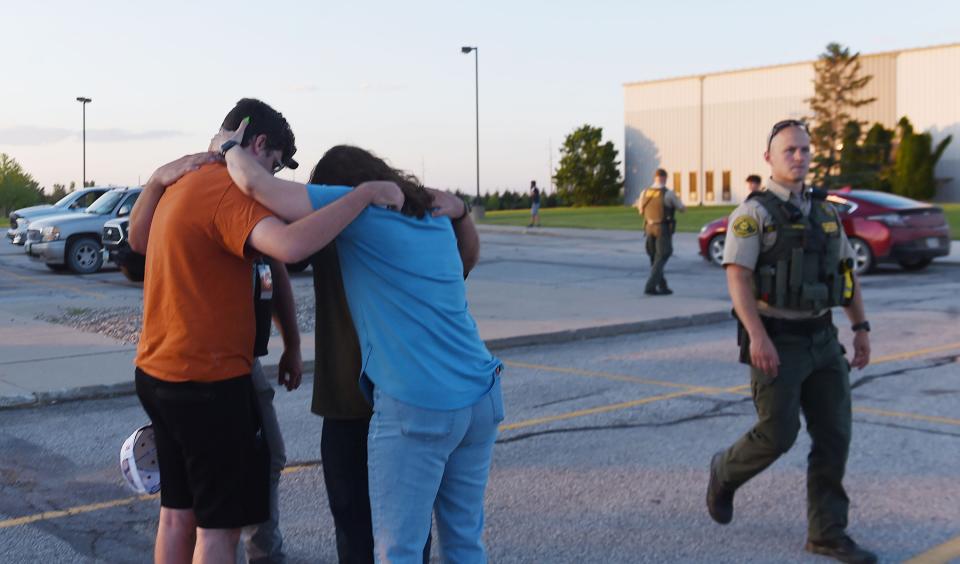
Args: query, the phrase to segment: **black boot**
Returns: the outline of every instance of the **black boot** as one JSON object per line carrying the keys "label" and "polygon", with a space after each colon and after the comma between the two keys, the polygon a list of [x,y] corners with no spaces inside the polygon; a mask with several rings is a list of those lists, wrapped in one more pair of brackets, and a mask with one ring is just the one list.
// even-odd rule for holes
{"label": "black boot", "polygon": [[841,562],[859,564],[873,564],[878,561],[877,556],[873,553],[859,546],[853,539],[846,535],[844,535],[838,538],[826,541],[818,541],[808,540],[806,544],[805,549],[809,552],[826,556],[833,558]]}
{"label": "black boot", "polygon": [[713,520],[720,524],[727,524],[732,521],[733,513],[733,502],[735,489],[727,489],[721,483],[717,475],[718,468],[723,452],[715,453],[711,460],[709,474],[709,483],[706,498],[706,502],[709,513]]}

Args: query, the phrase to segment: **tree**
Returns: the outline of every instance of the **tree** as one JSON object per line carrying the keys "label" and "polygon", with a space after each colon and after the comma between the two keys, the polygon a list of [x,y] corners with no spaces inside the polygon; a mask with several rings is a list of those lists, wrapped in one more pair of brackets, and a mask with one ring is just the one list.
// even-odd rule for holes
{"label": "tree", "polygon": [[890,176],[893,192],[903,196],[924,200],[932,199],[936,191],[935,167],[946,148],[952,140],[952,136],[947,136],[933,149],[932,144],[932,136],[928,133],[916,134],[908,119],[904,116],[898,123],[899,143],[896,153],[895,162]]}
{"label": "tree", "polygon": [[623,184],[619,169],[618,153],[611,141],[602,144],[602,128],[583,125],[567,136],[561,148],[561,158],[559,167],[554,176],[558,197],[576,206],[613,204],[619,201]]}
{"label": "tree", "polygon": [[54,203],[58,201],[64,197],[69,193],[67,189],[63,184],[59,184],[55,183],[53,186],[53,190],[46,199],[49,203]]}
{"label": "tree", "polygon": [[834,178],[833,187],[844,186],[890,191],[889,170],[893,163],[891,157],[895,132],[878,123],[873,125],[864,138],[860,122],[850,121],[846,125],[842,139],[842,149],[839,154],[839,174]]}
{"label": "tree", "polygon": [[43,193],[37,182],[33,179],[31,175],[25,172],[19,163],[14,158],[0,152],[0,210],[9,211],[43,202]]}
{"label": "tree", "polygon": [[824,188],[838,187],[837,176],[844,131],[853,118],[850,111],[873,102],[876,98],[862,98],[859,93],[873,79],[871,75],[861,76],[861,65],[858,53],[851,54],[849,48],[830,42],[815,64],[814,96],[804,101],[809,103],[813,113],[811,134],[814,147],[813,165],[814,183]]}

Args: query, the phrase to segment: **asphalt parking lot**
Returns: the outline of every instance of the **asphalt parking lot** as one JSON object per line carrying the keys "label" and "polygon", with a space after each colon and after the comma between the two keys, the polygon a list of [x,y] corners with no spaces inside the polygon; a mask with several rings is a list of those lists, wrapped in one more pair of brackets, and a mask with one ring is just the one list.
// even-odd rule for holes
{"label": "asphalt parking lot", "polygon": [[[736,363],[733,324],[722,322],[697,327],[497,351],[508,367],[503,378],[507,414],[495,452],[488,491],[486,540],[492,562],[826,562],[802,551],[805,535],[805,458],[810,442],[802,433],[792,451],[738,493],[734,523],[723,528],[709,520],[703,502],[710,454],[732,443],[754,420],[744,368]],[[846,483],[852,501],[850,534],[888,561],[945,562],[960,557],[960,423],[956,408],[960,390],[960,268],[936,264],[923,274],[889,270],[863,280],[873,332],[874,364],[854,375],[854,435]],[[158,508],[157,499],[135,497],[123,487],[116,463],[120,443],[145,417],[134,396],[0,410],[0,562],[149,562]],[[277,392],[277,408],[287,443],[288,467],[281,484],[281,525],[290,562],[336,562],[334,538],[323,485],[319,447],[322,419],[309,414],[309,381],[298,392]],[[139,290],[108,271],[74,286],[72,277],[19,271],[10,266],[6,270],[77,290],[135,302]],[[678,260],[674,273],[678,288],[696,288],[707,299],[715,294],[716,273],[695,262]],[[0,292],[5,307],[28,309],[27,293],[16,293],[8,275]],[[474,284],[484,284],[485,277],[502,279],[502,261],[479,269]],[[68,291],[36,284],[32,291],[54,294]],[[555,263],[570,247],[559,241]],[[308,288],[310,276],[300,275],[294,283]],[[99,298],[70,293],[78,303]],[[850,341],[845,322],[840,322],[842,340]],[[542,248],[527,251],[542,258],[550,253]],[[588,260],[601,261],[603,253],[593,252]],[[587,275],[572,284],[592,284]]]}

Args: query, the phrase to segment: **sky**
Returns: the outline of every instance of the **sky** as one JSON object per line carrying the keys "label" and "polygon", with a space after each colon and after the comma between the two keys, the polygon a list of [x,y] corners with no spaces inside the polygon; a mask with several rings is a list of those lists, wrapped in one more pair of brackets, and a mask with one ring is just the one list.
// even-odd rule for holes
{"label": "sky", "polygon": [[531,179],[546,187],[564,137],[582,124],[600,126],[622,155],[624,131],[623,83],[815,59],[832,40],[866,53],[960,42],[960,2],[944,0],[762,2],[741,0],[713,1],[463,1],[232,2],[0,0],[2,71],[0,82],[0,152],[14,157],[43,187],[82,181],[82,110],[76,96],[93,98],[86,108],[86,176],[101,185],[138,185],[159,166],[182,155],[203,150],[225,115],[240,97],[260,97],[287,117],[297,138],[299,169],[280,176],[303,181],[326,149],[341,142],[362,146],[421,178],[427,185],[472,193],[476,191],[475,54],[462,55],[460,46],[478,46],[480,191],[525,190]]}

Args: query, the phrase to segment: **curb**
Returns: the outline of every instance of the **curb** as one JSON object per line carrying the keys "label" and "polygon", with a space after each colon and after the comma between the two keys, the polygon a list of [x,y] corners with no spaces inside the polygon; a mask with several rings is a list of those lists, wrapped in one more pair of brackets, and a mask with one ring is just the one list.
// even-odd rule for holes
{"label": "curb", "polygon": [[[654,331],[670,330],[694,326],[715,324],[732,319],[729,310],[720,311],[668,318],[590,327],[576,329],[487,340],[485,344],[492,352],[522,347],[540,346]],[[24,394],[17,396],[0,397],[0,410],[37,407],[70,402],[128,396],[136,394],[134,381],[125,381],[115,384],[99,385]],[[303,362],[303,375],[302,385],[313,380],[314,360]],[[277,376],[277,365],[263,366],[268,382]]]}
{"label": "curb", "polygon": [[654,331],[670,330],[698,325],[707,325],[721,322],[732,319],[731,315],[729,310],[719,311],[668,318],[582,328],[562,331],[486,340],[485,343],[490,351],[530,346],[557,344],[599,338]]}

